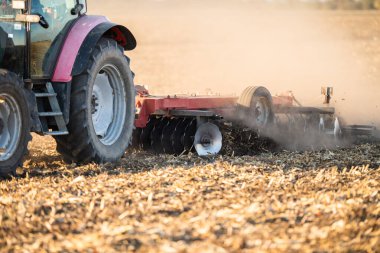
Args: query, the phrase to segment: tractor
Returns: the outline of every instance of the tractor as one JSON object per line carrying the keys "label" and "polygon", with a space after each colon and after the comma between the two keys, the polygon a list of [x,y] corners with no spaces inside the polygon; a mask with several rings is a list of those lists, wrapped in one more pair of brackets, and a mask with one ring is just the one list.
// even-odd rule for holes
{"label": "tractor", "polygon": [[15,175],[17,167],[21,166],[27,151],[32,132],[42,135],[53,136],[57,144],[57,150],[62,156],[65,162],[83,164],[91,162],[102,163],[116,161],[122,157],[131,140],[135,117],[135,96],[134,75],[130,68],[130,60],[123,52],[136,48],[136,39],[127,27],[112,23],[106,17],[86,15],[87,7],[86,0],[0,0],[0,146],[0,178]]}

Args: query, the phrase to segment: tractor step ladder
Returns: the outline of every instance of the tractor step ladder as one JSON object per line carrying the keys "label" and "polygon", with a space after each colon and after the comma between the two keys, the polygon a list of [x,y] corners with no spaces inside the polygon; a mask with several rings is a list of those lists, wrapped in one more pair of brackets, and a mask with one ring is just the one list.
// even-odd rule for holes
{"label": "tractor step ladder", "polygon": [[60,108],[57,98],[57,94],[56,94],[52,85],[49,81],[46,85],[46,88],[47,92],[45,93],[35,93],[36,98],[39,99],[48,99],[50,106],[52,110],[51,112],[39,112],[39,117],[54,117],[55,120],[57,125],[58,129],[57,131],[52,131],[48,130],[43,133],[46,135],[57,136],[70,134],[69,133],[67,129],[66,124],[66,123],[64,119],[63,114]]}

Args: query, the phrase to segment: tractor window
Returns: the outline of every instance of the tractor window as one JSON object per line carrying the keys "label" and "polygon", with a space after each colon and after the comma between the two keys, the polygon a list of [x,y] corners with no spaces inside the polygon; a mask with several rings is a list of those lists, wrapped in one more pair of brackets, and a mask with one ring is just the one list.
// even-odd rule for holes
{"label": "tractor window", "polygon": [[21,13],[21,10],[16,10],[12,8],[12,4],[11,0],[0,0],[0,17],[1,21],[7,20],[12,21],[13,21],[16,15],[16,14]]}
{"label": "tractor window", "polygon": [[60,47],[66,34],[70,27],[71,22],[79,16],[77,15],[72,15],[70,10],[76,5],[76,0],[32,0],[32,6],[31,13],[42,15],[49,25],[49,28],[44,28],[39,24],[31,24],[31,74],[32,78],[49,78],[55,65],[55,61],[58,55]]}
{"label": "tractor window", "polygon": [[16,22],[15,19],[16,14],[21,13],[21,10],[16,10],[12,8],[12,0],[0,0],[0,68],[6,69],[13,72],[17,74],[22,78],[24,74],[24,66],[26,39],[26,29],[24,23]]}

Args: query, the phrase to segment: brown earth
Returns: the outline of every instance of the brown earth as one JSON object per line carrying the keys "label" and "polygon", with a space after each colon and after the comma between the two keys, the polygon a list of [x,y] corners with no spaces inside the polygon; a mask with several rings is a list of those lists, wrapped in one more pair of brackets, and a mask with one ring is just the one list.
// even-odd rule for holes
{"label": "brown earth", "polygon": [[31,148],[31,154],[25,164],[24,176],[8,181],[0,182],[0,252],[113,252],[128,251],[153,252],[378,252],[380,245],[380,145],[363,144],[346,149],[299,152],[262,153],[255,156],[232,157],[227,155],[214,158],[202,159],[192,155],[177,157],[164,155],[158,156],[143,152],[129,151],[118,164],[78,166],[74,164],[66,166],[54,150],[55,146],[52,139],[35,136]]}
{"label": "brown earth", "polygon": [[[129,251],[152,252],[380,252],[380,144],[364,144],[333,150],[294,152],[286,151],[266,152],[264,146],[253,156],[233,156],[234,144],[227,146],[225,155],[214,158],[202,159],[192,155],[177,157],[129,150],[121,161],[116,164],[78,166],[74,164],[66,166],[55,150],[54,140],[35,135],[21,177],[0,182],[0,252],[116,252]],[[157,93],[202,92],[208,87],[216,92],[237,93],[246,85],[265,82],[272,90],[297,89],[305,96],[304,101],[312,101],[322,83],[339,80],[349,86],[345,91],[364,92],[355,82],[365,80],[372,94],[364,100],[373,110],[369,113],[365,110],[350,116],[354,119],[363,113],[365,122],[371,121],[369,116],[374,117],[378,100],[374,101],[379,78],[379,13],[300,12],[295,17],[287,12],[271,11],[271,16],[252,8],[249,1],[236,2],[228,1],[213,2],[201,1],[120,1],[117,7],[114,0],[102,3],[102,8],[93,0],[89,6],[95,12],[102,12],[130,26],[140,42],[137,50],[131,54],[137,82],[151,85],[152,90]],[[337,89],[335,95],[347,98],[342,103],[356,98]],[[349,57],[341,59],[340,45],[350,49]],[[287,49],[282,54],[281,44],[271,49],[275,41],[284,43]],[[305,30],[305,22],[319,28],[314,31]],[[311,65],[314,58],[320,64],[313,64],[312,72],[302,65]],[[244,22],[245,33],[235,26]],[[291,57],[297,48],[301,50],[296,59]],[[331,24],[337,33],[331,37]],[[329,69],[337,63],[339,71]],[[318,75],[327,70],[325,78]],[[298,80],[303,86],[292,85]],[[300,45],[299,40],[311,43]],[[326,40],[321,34],[330,34]],[[280,41],[279,34],[286,36]],[[355,63],[348,61],[352,56]]]}

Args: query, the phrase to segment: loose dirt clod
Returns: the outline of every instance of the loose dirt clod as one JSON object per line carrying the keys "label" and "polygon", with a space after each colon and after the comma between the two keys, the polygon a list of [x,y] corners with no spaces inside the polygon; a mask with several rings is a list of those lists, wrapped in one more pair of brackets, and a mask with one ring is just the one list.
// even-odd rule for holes
{"label": "loose dirt clod", "polygon": [[359,251],[376,252],[380,247],[380,144],[363,144],[346,149],[299,152],[259,153],[255,156],[223,156],[205,159],[192,155],[178,157],[170,156],[156,156],[148,153],[129,151],[119,164],[91,165],[86,166],[66,165],[54,151],[53,140],[35,136],[31,148],[31,156],[26,164],[26,175],[22,178],[0,182],[0,252],[118,252],[123,251],[160,252],[216,252],[261,251],[285,252],[294,251]]}

